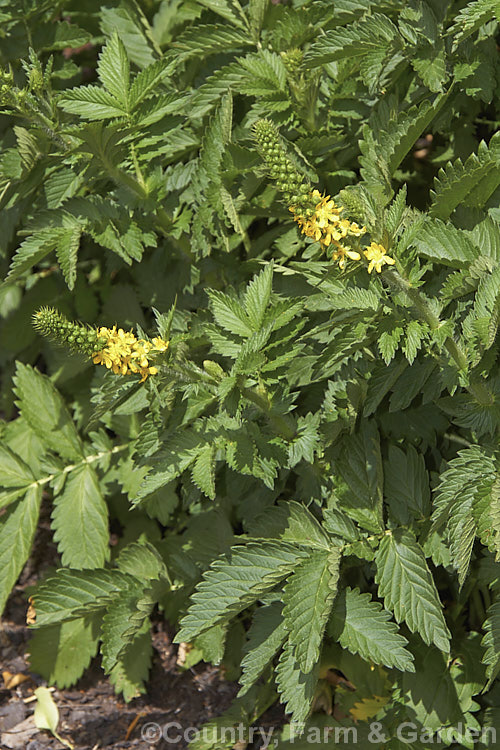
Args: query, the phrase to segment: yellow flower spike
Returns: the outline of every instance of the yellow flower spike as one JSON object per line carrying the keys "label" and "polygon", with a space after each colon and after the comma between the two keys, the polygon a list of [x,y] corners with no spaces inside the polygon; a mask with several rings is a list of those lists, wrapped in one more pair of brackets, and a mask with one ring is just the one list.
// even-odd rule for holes
{"label": "yellow flower spike", "polygon": [[94,353],[92,357],[94,363],[103,365],[110,369],[116,374],[126,375],[131,373],[141,375],[140,382],[144,382],[149,375],[158,374],[158,368],[150,366],[149,357],[151,351],[162,352],[168,348],[168,343],[158,336],[151,342],[142,339],[138,340],[132,332],[113,326],[112,328],[101,327],[98,331],[100,338],[105,340],[105,344],[102,349]]}
{"label": "yellow flower spike", "polygon": [[395,265],[395,260],[386,254],[387,252],[383,246],[377,243],[372,242],[363,252],[365,257],[369,262],[368,269],[368,273],[371,273],[374,267],[377,273],[381,273],[382,267],[384,264],[391,265]]}
{"label": "yellow flower spike", "polygon": [[158,368],[150,365],[150,359],[167,350],[170,343],[157,336],[151,341],[136,338],[132,331],[127,331],[122,328],[101,326],[97,328],[85,326],[81,323],[69,321],[55,309],[46,307],[39,310],[34,314],[33,324],[36,330],[75,351],[81,352],[90,358],[95,365],[102,365],[117,375],[139,374],[143,383],[149,375],[158,374]]}
{"label": "yellow flower spike", "polygon": [[323,249],[328,248],[333,243],[336,247],[332,255],[333,260],[337,260],[341,268],[345,267],[346,259],[360,260],[361,256],[358,252],[351,250],[340,245],[340,240],[350,236],[358,237],[366,233],[366,228],[348,220],[339,218],[344,207],[337,206],[334,200],[328,195],[321,194],[318,189],[314,189],[309,194],[309,199],[316,207],[305,216],[305,210],[295,206],[290,206],[289,210],[294,214],[294,219],[298,224],[303,234],[315,241],[319,241]]}

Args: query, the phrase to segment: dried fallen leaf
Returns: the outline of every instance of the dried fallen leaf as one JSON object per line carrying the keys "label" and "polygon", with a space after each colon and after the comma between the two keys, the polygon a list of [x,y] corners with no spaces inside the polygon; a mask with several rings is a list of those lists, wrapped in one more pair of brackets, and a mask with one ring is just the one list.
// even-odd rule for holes
{"label": "dried fallen leaf", "polygon": [[26,623],[29,625],[35,624],[36,620],[36,610],[35,610],[33,597],[30,596],[28,600],[29,601],[29,605],[26,616]]}
{"label": "dried fallen leaf", "polygon": [[20,673],[13,674],[8,671],[3,671],[2,676],[4,683],[4,687],[9,690],[12,690],[20,684],[28,680],[30,680],[30,676]]}
{"label": "dried fallen leaf", "polygon": [[176,663],[179,666],[184,666],[187,657],[189,653],[193,648],[191,644],[182,642],[179,644]]}

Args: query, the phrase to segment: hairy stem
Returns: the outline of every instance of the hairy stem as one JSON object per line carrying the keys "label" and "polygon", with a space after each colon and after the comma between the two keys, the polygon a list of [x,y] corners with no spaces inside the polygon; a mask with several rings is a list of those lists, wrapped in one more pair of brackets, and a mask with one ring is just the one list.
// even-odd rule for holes
{"label": "hairy stem", "polygon": [[[384,277],[390,287],[399,292],[403,292],[408,296],[420,315],[421,320],[425,321],[433,331],[439,328],[444,324],[434,311],[425,297],[417,288],[411,286],[410,282],[392,267],[385,272]],[[468,366],[467,357],[461,346],[449,335],[444,342],[444,346],[459,371],[467,372]],[[466,388],[479,404],[486,406],[492,404],[494,399],[491,393],[483,382],[478,380],[469,383]]]}

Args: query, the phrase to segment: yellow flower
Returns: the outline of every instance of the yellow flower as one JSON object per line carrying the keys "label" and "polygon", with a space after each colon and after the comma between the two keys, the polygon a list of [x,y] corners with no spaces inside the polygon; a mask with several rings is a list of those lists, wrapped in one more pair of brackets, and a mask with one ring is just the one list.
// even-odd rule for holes
{"label": "yellow flower", "polygon": [[338,260],[340,268],[344,269],[347,259],[360,260],[361,256],[358,252],[341,245],[340,241],[350,236],[359,237],[366,232],[366,228],[348,220],[339,218],[343,208],[336,205],[329,195],[323,195],[316,189],[309,193],[309,203],[315,206],[314,211],[311,207],[307,208],[296,206],[290,206],[289,210],[294,214],[294,219],[299,225],[301,232],[315,241],[319,241],[323,249],[328,248],[332,243],[336,247],[332,254],[333,260]]}
{"label": "yellow flower", "polygon": [[298,223],[301,229],[302,233],[316,241],[320,240],[322,236],[322,229],[318,226],[314,217],[307,219],[299,216],[294,218]]}
{"label": "yellow flower", "polygon": [[153,348],[158,351],[163,352],[167,350],[170,343],[165,341],[159,337],[156,337],[152,339]]}
{"label": "yellow flower", "polygon": [[355,222],[351,222],[350,225],[349,230],[349,234],[355,236],[361,236],[366,233],[366,228],[365,226],[359,227]]}
{"label": "yellow flower", "polygon": [[342,208],[336,206],[335,202],[329,198],[331,196],[322,196],[317,189],[312,192],[312,197],[318,200],[315,209],[315,213],[314,217],[317,225],[320,228],[325,228],[331,223],[337,223]]}
{"label": "yellow flower", "polygon": [[158,374],[158,367],[150,366],[149,357],[151,351],[163,352],[167,350],[169,344],[158,336],[151,342],[141,339],[137,339],[133,333],[114,327],[110,329],[105,327],[98,328],[99,339],[104,339],[105,343],[101,350],[93,352],[92,358],[95,364],[101,364],[112,370],[116,374],[125,375],[131,373],[141,375],[141,383],[150,375]]}
{"label": "yellow flower", "polygon": [[332,254],[332,260],[338,261],[339,267],[343,270],[346,264],[346,259],[349,258],[353,260],[360,260],[361,257],[359,253],[348,249],[343,246],[338,242],[334,241],[334,245],[336,246],[336,250]]}
{"label": "yellow flower", "polygon": [[375,267],[376,273],[381,273],[382,266],[385,264],[394,265],[395,260],[386,254],[386,249],[380,244],[372,242],[363,252],[365,257],[369,262],[368,269],[369,274]]}

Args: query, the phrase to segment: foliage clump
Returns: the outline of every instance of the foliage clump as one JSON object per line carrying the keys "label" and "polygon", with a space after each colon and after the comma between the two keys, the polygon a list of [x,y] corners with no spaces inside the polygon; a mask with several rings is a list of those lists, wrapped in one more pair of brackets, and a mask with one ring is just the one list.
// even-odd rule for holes
{"label": "foliage clump", "polygon": [[[150,625],[156,611],[176,625],[188,668],[201,659],[223,666],[227,678],[240,681],[240,693],[219,725],[252,725],[275,700],[283,703],[288,717],[274,747],[299,746],[315,729],[356,731],[357,742],[399,749],[398,726],[411,722],[417,749],[458,724],[476,732],[447,745],[491,747],[491,730],[500,729],[500,471],[499,454],[500,194],[498,4],[495,0],[401,2],[184,0],[80,5],[67,1],[3,7],[0,58],[0,208],[2,411],[0,430],[0,606],[6,601],[31,552],[43,502],[59,556],[55,569],[32,591],[30,660],[33,670],[60,687],[74,684],[97,653],[115,688],[129,700],[146,690],[152,651]],[[117,545],[110,547],[110,523],[123,530]]]}

